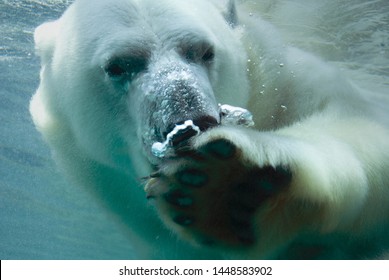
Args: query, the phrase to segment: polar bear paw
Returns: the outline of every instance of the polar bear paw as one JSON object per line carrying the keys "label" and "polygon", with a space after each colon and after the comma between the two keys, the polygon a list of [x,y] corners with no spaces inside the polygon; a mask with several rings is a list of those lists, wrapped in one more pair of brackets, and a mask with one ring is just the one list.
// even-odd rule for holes
{"label": "polar bear paw", "polygon": [[280,192],[288,186],[291,180],[291,174],[287,169],[280,166],[275,168],[270,166],[259,167],[244,160],[242,155],[243,151],[230,140],[221,138],[211,140],[194,151],[185,151],[179,158],[168,160],[162,164],[159,171],[152,175],[145,188],[148,198],[155,200],[156,206],[163,220],[185,238],[206,245],[249,246],[256,242],[256,231],[255,214],[268,199]]}

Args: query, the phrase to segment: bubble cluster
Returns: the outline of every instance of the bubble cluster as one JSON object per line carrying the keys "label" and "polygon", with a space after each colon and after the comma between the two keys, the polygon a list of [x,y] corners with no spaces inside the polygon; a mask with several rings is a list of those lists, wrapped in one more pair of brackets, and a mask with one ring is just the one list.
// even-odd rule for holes
{"label": "bubble cluster", "polygon": [[253,117],[251,113],[246,109],[229,105],[225,104],[223,105],[219,104],[219,108],[221,119],[221,124],[224,125],[236,125],[250,127],[254,125]]}

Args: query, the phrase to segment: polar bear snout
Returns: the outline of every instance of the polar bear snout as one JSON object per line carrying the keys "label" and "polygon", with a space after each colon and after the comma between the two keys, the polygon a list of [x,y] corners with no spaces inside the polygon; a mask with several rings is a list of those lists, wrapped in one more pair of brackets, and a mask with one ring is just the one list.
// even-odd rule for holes
{"label": "polar bear snout", "polygon": [[[194,126],[201,132],[216,126],[220,123],[220,119],[219,108],[215,99],[213,89],[203,68],[190,64],[186,63],[178,58],[173,58],[169,61],[161,60],[152,61],[147,73],[141,76],[139,80],[135,83],[139,107],[142,113],[140,133],[141,131],[145,150],[149,151],[153,143],[166,141],[167,137],[178,125],[182,125],[186,121],[191,120]],[[189,139],[198,134],[192,127],[188,127],[175,134],[170,143],[171,147],[177,148],[185,144]],[[151,127],[153,128],[152,133],[143,133]]]}

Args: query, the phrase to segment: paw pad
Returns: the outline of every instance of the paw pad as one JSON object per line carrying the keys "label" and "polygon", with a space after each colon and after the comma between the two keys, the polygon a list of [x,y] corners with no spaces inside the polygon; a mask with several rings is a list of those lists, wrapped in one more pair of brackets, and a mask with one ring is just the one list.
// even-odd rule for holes
{"label": "paw pad", "polygon": [[210,154],[220,159],[228,159],[234,156],[234,155],[236,151],[236,147],[234,144],[227,140],[223,139],[219,139],[208,143],[200,149],[203,153]]}
{"label": "paw pad", "polygon": [[269,166],[259,167],[244,161],[241,156],[242,151],[230,141],[225,139],[213,140],[202,146],[198,150],[186,153],[185,156],[163,163],[168,165],[173,161],[174,165],[168,166],[169,174],[164,174],[163,167],[158,173],[159,177],[153,176],[153,188],[156,180],[161,192],[155,191],[161,195],[156,199],[159,210],[164,212],[163,218],[182,228],[186,236],[190,236],[199,243],[207,245],[249,246],[256,242],[257,232],[254,219],[258,209],[272,197],[276,195],[289,185],[292,178],[291,172],[286,168],[280,166],[276,167]]}
{"label": "paw pad", "polygon": [[206,184],[208,180],[208,175],[205,173],[199,170],[195,169],[184,169],[186,170],[179,171],[176,176],[177,179],[181,184],[193,187],[200,187]]}
{"label": "paw pad", "polygon": [[194,218],[181,215],[178,215],[173,218],[173,220],[174,222],[182,226],[188,226],[194,223]]}
{"label": "paw pad", "polygon": [[183,193],[179,190],[174,190],[169,192],[168,192],[163,195],[166,201],[171,204],[175,206],[182,207],[187,207],[192,205],[193,203],[193,198],[190,197],[190,196]]}

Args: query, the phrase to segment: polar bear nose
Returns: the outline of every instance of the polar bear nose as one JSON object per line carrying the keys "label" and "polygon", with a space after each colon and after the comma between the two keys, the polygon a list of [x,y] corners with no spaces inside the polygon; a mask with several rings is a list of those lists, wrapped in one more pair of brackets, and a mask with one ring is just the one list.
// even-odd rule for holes
{"label": "polar bear nose", "polygon": [[[181,144],[184,143],[194,136],[197,135],[197,131],[195,131],[192,127],[188,127],[187,129],[181,131],[175,135],[174,136],[172,140],[172,147],[176,147]],[[194,119],[193,124],[198,127],[202,132],[206,130],[216,126],[219,124],[216,118],[206,115],[207,116],[202,116]],[[164,133],[165,137],[176,125],[182,124],[187,120],[183,120],[185,121],[178,122],[170,126],[169,127],[166,133]]]}

